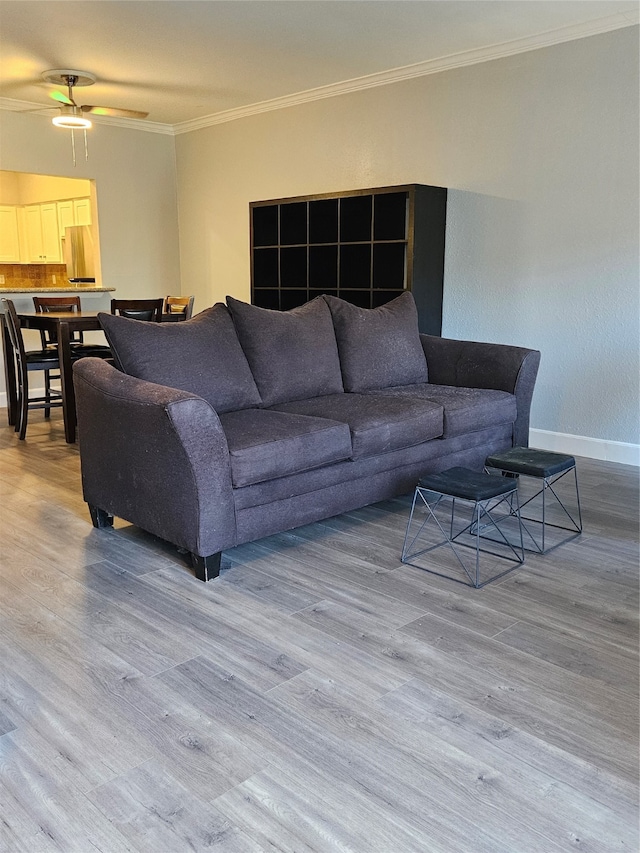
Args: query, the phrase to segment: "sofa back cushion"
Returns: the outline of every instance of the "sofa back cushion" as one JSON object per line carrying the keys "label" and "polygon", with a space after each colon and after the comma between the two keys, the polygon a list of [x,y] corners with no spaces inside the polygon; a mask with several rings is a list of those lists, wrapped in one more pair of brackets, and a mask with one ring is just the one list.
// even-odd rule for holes
{"label": "sofa back cushion", "polygon": [[227,301],[241,344],[250,366],[265,407],[284,402],[342,392],[343,388],[338,350],[330,311],[322,296],[289,311],[270,310],[248,304],[227,296]]}
{"label": "sofa back cushion", "polygon": [[413,296],[407,291],[391,301],[375,309],[361,308],[334,296],[325,296],[333,318],[341,364],[344,389],[349,392],[361,392],[395,386],[428,382],[426,359],[419,335],[417,312]]}
{"label": "sofa back cushion", "polygon": [[233,322],[225,306],[219,303],[188,320],[177,323],[148,323],[104,313],[98,315],[118,367],[125,373],[159,384],[194,393],[205,399],[220,413],[260,406],[261,398],[236,334]]}

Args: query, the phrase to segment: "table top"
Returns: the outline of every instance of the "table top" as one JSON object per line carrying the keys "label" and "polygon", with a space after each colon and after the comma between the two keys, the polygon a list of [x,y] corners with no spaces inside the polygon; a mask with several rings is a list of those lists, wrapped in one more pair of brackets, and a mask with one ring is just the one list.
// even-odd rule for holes
{"label": "table top", "polygon": [[98,312],[94,311],[41,311],[30,310],[24,311],[16,311],[19,318],[31,319],[36,318],[40,319],[42,318],[54,320],[65,320],[78,319],[97,318]]}
{"label": "table top", "polygon": [[[101,328],[98,318],[98,313],[110,313],[106,311],[86,311],[74,312],[56,311],[38,312],[34,310],[18,311],[17,315],[24,328],[37,328],[51,326],[61,322],[66,322],[74,326],[88,328],[88,324],[95,324],[95,329]],[[162,314],[162,323],[185,321],[185,315],[177,313]]]}
{"label": "table top", "polygon": [[[37,318],[46,317],[63,320],[80,318],[97,317],[97,313],[110,313],[105,310],[100,312],[92,311],[69,312],[59,311],[38,312],[34,310],[18,310],[17,313],[20,318]],[[176,322],[183,321],[186,316],[182,313],[162,313],[162,322]]]}
{"label": "table top", "polygon": [[22,327],[26,329],[51,329],[59,326],[64,323],[71,329],[79,331],[93,331],[102,329],[100,323],[97,312],[54,312],[18,311],[17,316]]}

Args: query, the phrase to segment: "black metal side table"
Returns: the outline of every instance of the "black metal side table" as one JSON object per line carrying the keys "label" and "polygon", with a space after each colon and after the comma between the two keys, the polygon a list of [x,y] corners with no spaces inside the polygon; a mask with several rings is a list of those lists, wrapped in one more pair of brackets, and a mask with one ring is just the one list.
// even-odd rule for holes
{"label": "black metal side table", "polygon": [[[480,588],[512,571],[524,562],[524,549],[516,480],[456,467],[421,478],[415,490],[411,511],[404,539],[401,561],[433,574]],[[417,565],[413,560],[446,544],[449,546],[463,572],[462,579],[439,570],[435,563],[429,567]],[[480,556],[481,552],[516,564],[481,581],[480,574]],[[456,519],[456,500],[472,506],[471,521],[455,531],[456,523],[460,527],[460,521]],[[425,547],[420,547],[418,541],[422,537],[426,540],[428,521],[433,521],[443,537]],[[519,548],[513,545],[499,526],[506,520],[517,520],[516,541],[519,537]],[[451,514],[446,529],[437,513],[441,503],[451,499]],[[457,545],[475,550],[475,566],[468,568]],[[427,512],[426,519],[414,525],[416,506],[420,500]],[[480,544],[488,539],[495,546],[501,546],[502,551],[490,550]],[[506,501],[507,510],[500,518],[495,511]],[[486,537],[489,530],[496,538]]]}
{"label": "black metal side table", "polygon": [[[575,458],[571,455],[525,447],[515,447],[503,452],[491,455],[485,460],[485,471],[495,470],[517,482],[521,476],[535,478],[543,484],[520,504],[521,510],[529,505],[528,513],[536,509],[536,502],[539,498],[538,517],[522,515],[523,529],[526,535],[526,550],[544,554],[576,538],[582,531],[582,521],[576,463]],[[575,489],[575,509],[567,507],[567,498],[562,499],[557,490],[556,485],[561,479],[573,473]],[[573,534],[547,547],[546,535],[548,527],[569,531]],[[548,502],[557,511],[554,519],[550,521]]]}

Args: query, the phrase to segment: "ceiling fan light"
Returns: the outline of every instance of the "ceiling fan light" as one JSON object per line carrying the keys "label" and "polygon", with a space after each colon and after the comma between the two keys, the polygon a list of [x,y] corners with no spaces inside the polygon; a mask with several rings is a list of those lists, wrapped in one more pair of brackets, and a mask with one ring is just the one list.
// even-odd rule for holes
{"label": "ceiling fan light", "polygon": [[92,122],[87,118],[80,114],[76,106],[69,105],[67,106],[60,106],[61,114],[52,118],[52,123],[56,126],[68,129],[87,129],[92,126]]}
{"label": "ceiling fan light", "polygon": [[57,116],[52,119],[53,124],[59,127],[70,129],[87,129],[92,126],[92,122],[89,120],[81,116]]}

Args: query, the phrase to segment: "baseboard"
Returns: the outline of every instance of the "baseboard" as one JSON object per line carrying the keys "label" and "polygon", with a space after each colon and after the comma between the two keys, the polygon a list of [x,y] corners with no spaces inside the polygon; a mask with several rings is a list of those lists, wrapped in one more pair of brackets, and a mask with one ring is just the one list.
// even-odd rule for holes
{"label": "baseboard", "polygon": [[596,459],[615,462],[640,467],[640,445],[628,443],[555,432],[531,428],[529,434],[529,442],[532,447]]}
{"label": "baseboard", "polygon": [[[640,467],[640,445],[628,443],[594,438],[531,428],[529,434],[529,444],[533,447],[606,461],[610,461]],[[6,392],[0,392],[0,408],[6,407],[7,403]]]}

